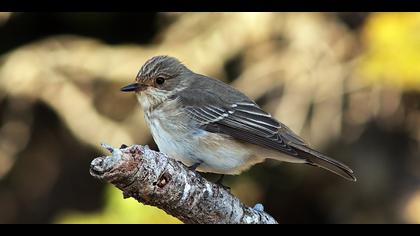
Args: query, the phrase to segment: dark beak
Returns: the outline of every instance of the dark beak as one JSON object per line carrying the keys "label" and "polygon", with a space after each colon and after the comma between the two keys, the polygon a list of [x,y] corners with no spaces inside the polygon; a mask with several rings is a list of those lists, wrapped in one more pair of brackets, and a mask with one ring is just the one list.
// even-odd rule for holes
{"label": "dark beak", "polygon": [[137,83],[133,83],[131,84],[130,84],[126,86],[121,88],[120,90],[123,92],[131,92],[140,90],[143,86],[141,84]]}

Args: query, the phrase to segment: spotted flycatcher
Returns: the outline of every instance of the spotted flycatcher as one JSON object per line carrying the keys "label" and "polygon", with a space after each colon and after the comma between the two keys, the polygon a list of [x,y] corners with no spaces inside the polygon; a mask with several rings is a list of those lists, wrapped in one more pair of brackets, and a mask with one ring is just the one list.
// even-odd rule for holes
{"label": "spotted flycatcher", "polygon": [[144,111],[145,119],[153,137],[161,152],[199,171],[223,174],[238,174],[255,164],[263,161],[267,158],[294,163],[302,163],[323,168],[352,181],[356,181],[353,171],[345,165],[309,147],[307,143],[290,129],[263,110],[252,100],[236,89],[218,80],[193,72],[175,58],[167,56],[157,56],[148,60],[141,68],[134,83],[122,88],[123,92],[134,92]]}

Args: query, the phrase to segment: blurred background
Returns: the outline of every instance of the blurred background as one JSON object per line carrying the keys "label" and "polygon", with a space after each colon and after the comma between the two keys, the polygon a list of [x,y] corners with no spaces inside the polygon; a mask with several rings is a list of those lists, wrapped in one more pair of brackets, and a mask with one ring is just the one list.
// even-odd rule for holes
{"label": "blurred background", "polygon": [[141,65],[150,57],[160,54],[175,56],[196,72],[217,78],[233,85],[255,100],[266,110],[302,136],[315,148],[347,164],[354,169],[359,182],[352,183],[319,168],[269,161],[257,165],[240,176],[228,176],[225,182],[244,203],[251,206],[258,202],[281,223],[420,223],[420,13],[146,13],[5,13],[0,13],[0,223],[181,223],[157,208],[142,205],[131,199],[123,199],[121,192],[112,186],[96,180],[89,175],[89,164],[94,157],[108,154],[98,145],[103,142],[116,146],[123,144],[146,144],[157,150],[143,119],[143,115],[134,95],[119,93],[119,88],[133,80]]}

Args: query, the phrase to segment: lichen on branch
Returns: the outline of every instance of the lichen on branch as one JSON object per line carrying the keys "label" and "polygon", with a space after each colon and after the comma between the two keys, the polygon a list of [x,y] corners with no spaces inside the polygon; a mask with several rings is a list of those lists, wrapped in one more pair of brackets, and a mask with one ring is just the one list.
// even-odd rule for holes
{"label": "lichen on branch", "polygon": [[107,181],[111,183],[121,190],[122,190],[125,198],[132,197],[145,204],[155,206],[176,217],[185,223],[205,223],[214,224],[218,223],[233,224],[248,224],[252,223],[265,224],[277,224],[275,219],[263,211],[262,205],[258,204],[253,208],[246,206],[237,198],[220,185],[207,181],[205,178],[201,177],[199,173],[189,170],[186,166],[162,153],[151,150],[146,146],[136,145],[128,147],[116,148],[103,144],[112,154],[111,156],[104,156],[94,159],[91,164],[90,171],[91,175],[99,179]]}

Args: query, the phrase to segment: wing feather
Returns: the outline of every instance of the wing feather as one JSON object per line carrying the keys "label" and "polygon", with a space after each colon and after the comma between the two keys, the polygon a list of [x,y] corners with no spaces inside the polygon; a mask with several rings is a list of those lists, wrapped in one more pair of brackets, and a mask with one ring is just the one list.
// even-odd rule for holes
{"label": "wing feather", "polygon": [[227,108],[217,107],[212,105],[201,107],[195,107],[191,106],[186,108],[191,117],[200,123],[201,127],[210,132],[224,133],[240,140],[273,149],[280,151],[293,156],[298,156],[298,153],[289,145],[286,142],[278,132],[282,125],[277,121],[273,119],[270,115],[259,108],[256,104],[250,103],[236,103]]}
{"label": "wing feather", "polygon": [[[243,94],[231,87],[219,81],[201,75],[194,75],[198,78],[193,81],[192,89],[174,95],[174,99],[179,99],[180,103],[190,116],[201,128],[214,133],[221,133],[242,141],[273,149],[306,161],[306,163],[324,168],[338,174],[347,179],[355,181],[356,179],[351,169],[345,165],[322,154],[312,149],[306,144],[304,140],[283,124],[277,121]],[[229,94],[231,95],[222,97],[214,93],[217,89],[219,93]]]}

